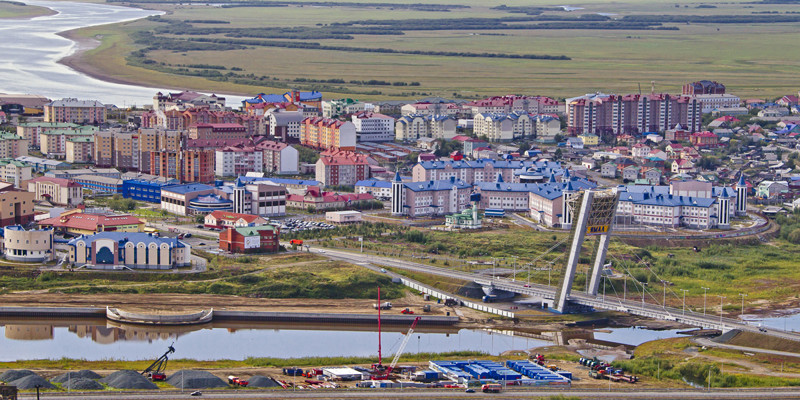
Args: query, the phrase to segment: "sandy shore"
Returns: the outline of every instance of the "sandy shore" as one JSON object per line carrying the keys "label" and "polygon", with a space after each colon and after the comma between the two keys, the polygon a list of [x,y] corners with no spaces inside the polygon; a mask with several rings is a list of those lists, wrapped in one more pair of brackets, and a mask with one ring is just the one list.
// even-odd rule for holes
{"label": "sandy shore", "polygon": [[[208,89],[197,87],[188,88],[184,87],[165,85],[153,82],[145,82],[122,78],[111,74],[105,70],[101,69],[87,61],[84,55],[87,51],[97,48],[102,42],[95,38],[89,38],[79,35],[77,29],[58,33],[58,35],[78,43],[75,51],[70,55],[59,60],[58,63],[66,66],[78,72],[99,80],[112,83],[137,86],[152,87],[174,90],[189,90],[208,91]],[[235,92],[230,92],[226,91],[225,93],[214,92],[218,94],[237,96],[249,96],[253,93]]]}

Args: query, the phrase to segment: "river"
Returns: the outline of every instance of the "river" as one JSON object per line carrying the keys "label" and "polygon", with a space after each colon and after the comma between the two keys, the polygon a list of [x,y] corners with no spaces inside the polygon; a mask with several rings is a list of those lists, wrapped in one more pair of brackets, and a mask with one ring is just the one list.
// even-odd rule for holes
{"label": "river", "polygon": [[[177,350],[174,357],[201,360],[233,359],[240,360],[250,357],[273,357],[277,358],[351,356],[373,356],[377,354],[378,336],[370,325],[225,322],[183,327],[152,327],[111,323],[104,320],[86,320],[38,319],[33,318],[0,320],[0,361],[72,358],[94,361],[107,359],[132,360],[151,359],[162,353],[172,342]],[[407,353],[473,350],[497,355],[510,350],[524,350],[554,344],[550,341],[511,331],[495,331],[446,327],[423,327],[414,333],[406,348]],[[600,339],[605,346],[615,343],[634,346],[650,340],[679,336],[676,331],[656,331],[637,329],[634,336],[629,328],[615,328],[599,332],[577,333],[578,337],[592,343]],[[390,355],[397,351],[408,328],[404,326],[386,326],[382,335],[383,354]]]}
{"label": "river", "polygon": [[[77,50],[77,43],[56,34],[61,32],[84,27],[123,22],[160,14],[162,12],[103,4],[55,1],[23,0],[28,4],[50,8],[58,14],[30,19],[2,19],[0,26],[0,92],[11,93],[38,94],[53,99],[68,97],[99,100],[104,103],[124,106],[151,104],[153,95],[161,89],[107,82],[88,76],[57,62]],[[229,105],[236,106],[242,97],[225,95]]]}

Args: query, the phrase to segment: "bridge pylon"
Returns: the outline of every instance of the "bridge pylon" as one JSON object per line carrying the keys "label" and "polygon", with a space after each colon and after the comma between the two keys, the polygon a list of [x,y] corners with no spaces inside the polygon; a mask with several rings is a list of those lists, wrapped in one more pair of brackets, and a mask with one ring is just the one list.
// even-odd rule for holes
{"label": "bridge pylon", "polygon": [[571,244],[569,256],[561,283],[561,287],[557,290],[554,304],[557,311],[562,313],[566,311],[583,244],[587,236],[600,236],[597,250],[587,291],[592,296],[597,294],[610,239],[610,233],[613,225],[619,194],[614,188],[604,190],[586,190],[578,195],[573,195],[567,205],[568,209],[563,210],[564,213],[570,212],[578,217],[573,220],[573,240]]}

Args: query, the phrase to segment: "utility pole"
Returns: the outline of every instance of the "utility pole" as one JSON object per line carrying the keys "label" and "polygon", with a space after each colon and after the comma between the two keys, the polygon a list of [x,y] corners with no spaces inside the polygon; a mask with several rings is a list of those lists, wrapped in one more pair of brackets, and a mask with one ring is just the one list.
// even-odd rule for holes
{"label": "utility pole", "polygon": [[623,302],[627,301],[626,300],[627,292],[627,275],[623,275],[624,281],[624,287]]}
{"label": "utility pole", "polygon": [[742,305],[741,309],[740,318],[741,320],[743,318],[744,308],[744,299],[749,295],[745,294],[739,293],[739,297],[740,295],[742,299]]}
{"label": "utility pole", "polygon": [[666,286],[668,282],[669,281],[663,280],[662,279],[663,289],[663,294],[662,303],[662,307],[666,308]]}
{"label": "utility pole", "polygon": [[683,315],[685,315],[685,309],[686,303],[685,301],[686,293],[689,291],[685,289],[680,289],[683,293]]}
{"label": "utility pole", "polygon": [[705,317],[706,313],[706,302],[707,290],[709,290],[710,289],[706,287],[702,287],[702,288],[704,291],[704,301],[703,314]]}
{"label": "utility pole", "polygon": [[718,295],[718,296],[720,299],[720,324],[722,324],[723,308],[723,299],[727,298],[725,297],[727,296]]}

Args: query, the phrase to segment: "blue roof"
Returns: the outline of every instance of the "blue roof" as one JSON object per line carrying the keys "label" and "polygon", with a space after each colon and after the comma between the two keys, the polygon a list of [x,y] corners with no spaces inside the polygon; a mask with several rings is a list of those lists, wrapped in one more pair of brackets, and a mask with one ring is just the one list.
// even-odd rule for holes
{"label": "blue roof", "polygon": [[[505,168],[520,169],[532,167],[547,162],[536,162],[528,160],[503,160],[482,159],[478,160],[472,161],[467,160],[455,161],[424,161],[418,164],[427,170],[430,169],[443,169],[449,164],[453,169],[468,168],[484,168],[486,164],[491,164],[495,168]],[[560,168],[560,163],[555,163]]]}
{"label": "blue roof", "polygon": [[571,178],[570,180],[563,182],[533,183],[514,183],[492,182],[481,182],[475,183],[475,187],[482,192],[500,191],[509,192],[529,192],[551,200],[556,199],[562,196],[563,191],[574,191],[594,188],[597,185],[583,178]]}
{"label": "blue roof", "polygon": [[715,198],[702,198],[686,196],[675,196],[668,194],[657,194],[653,195],[648,192],[637,193],[633,192],[620,192],[620,201],[629,201],[635,204],[678,207],[679,206],[688,206],[708,208],[712,206],[716,200]]}
{"label": "blue roof", "polygon": [[74,245],[81,241],[87,244],[87,245],[99,239],[110,239],[116,241],[122,246],[126,242],[138,243],[143,242],[147,244],[154,243],[160,246],[162,243],[166,243],[173,247],[184,247],[184,244],[176,238],[158,237],[153,236],[147,233],[129,232],[102,232],[90,235],[81,236],[73,239],[68,242],[69,245]]}
{"label": "blue roof", "polygon": [[174,185],[170,186],[162,187],[162,191],[164,191],[181,194],[185,194],[193,192],[214,189],[214,187],[209,185],[203,184],[185,184],[183,185]]}
{"label": "blue roof", "polygon": [[462,180],[448,179],[446,180],[441,180],[422,182],[416,182],[404,183],[404,186],[414,192],[449,190],[454,188],[461,189],[469,188],[473,187]]}
{"label": "blue roof", "polygon": [[746,183],[745,178],[743,174],[744,173],[740,174],[740,178],[737,184],[737,186],[742,187],[746,187]]}
{"label": "blue roof", "polygon": [[[361,180],[355,183],[356,188],[359,186],[379,188],[391,188],[392,183],[387,181],[373,180]],[[399,174],[398,174],[396,178],[399,178]]]}

